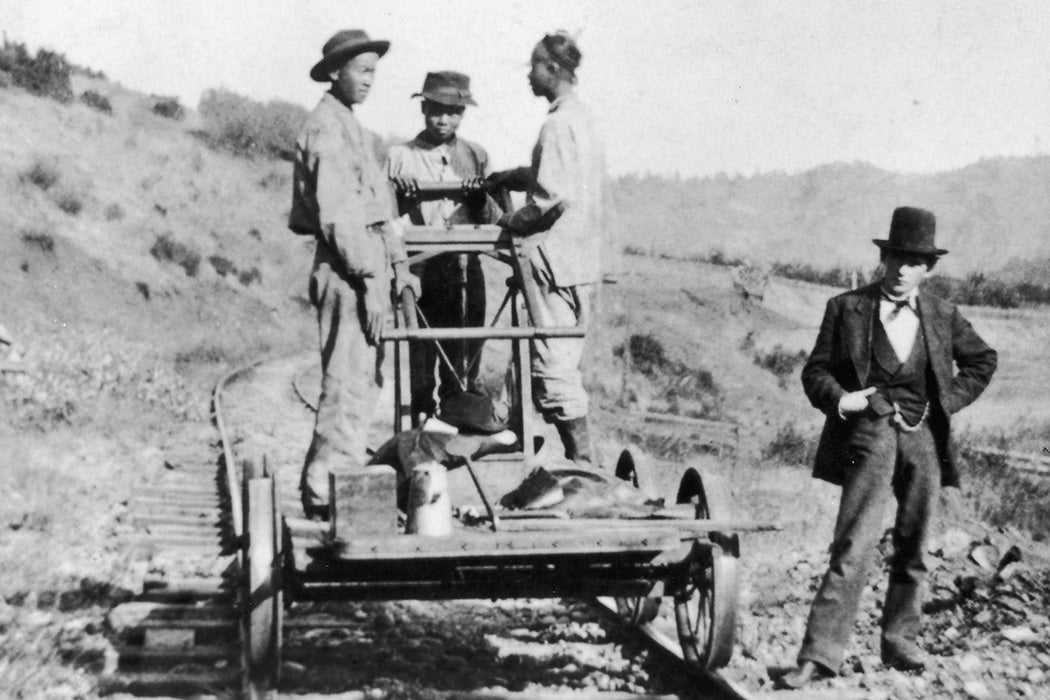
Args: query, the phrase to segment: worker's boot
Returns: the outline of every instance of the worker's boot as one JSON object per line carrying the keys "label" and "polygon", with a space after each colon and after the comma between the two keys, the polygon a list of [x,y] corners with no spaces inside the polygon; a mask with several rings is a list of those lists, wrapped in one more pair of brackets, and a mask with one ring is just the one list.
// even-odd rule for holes
{"label": "worker's boot", "polygon": [[555,421],[555,425],[563,444],[565,457],[574,462],[582,462],[591,463],[592,455],[587,416],[573,418],[575,419]]}

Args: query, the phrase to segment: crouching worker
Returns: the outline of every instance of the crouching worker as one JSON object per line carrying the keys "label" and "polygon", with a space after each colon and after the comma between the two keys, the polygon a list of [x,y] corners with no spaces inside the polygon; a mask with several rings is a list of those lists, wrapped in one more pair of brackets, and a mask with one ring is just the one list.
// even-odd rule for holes
{"label": "crouching worker", "polygon": [[[603,149],[592,115],[575,94],[576,73],[582,55],[574,39],[562,31],[546,36],[534,47],[528,79],[534,94],[550,102],[549,112],[534,149],[531,166],[492,174],[491,185],[527,191],[526,205],[500,221],[513,235],[525,237],[529,254],[524,283],[533,288],[524,290],[530,304],[533,324],[539,328],[574,326],[588,329],[596,286],[601,280],[600,260],[602,247],[601,209],[604,168]],[[585,346],[582,338],[532,340],[532,391],[536,407],[547,422],[555,424],[563,445],[566,459],[590,463],[593,454],[588,424],[588,400],[580,370]]]}
{"label": "crouching worker", "polygon": [[987,386],[997,366],[997,353],[982,340],[953,304],[924,292],[919,285],[946,250],[934,246],[935,215],[922,209],[904,207],[894,210],[887,240],[875,240],[886,272],[879,282],[833,297],[828,303],[813,351],[803,369],[802,382],[809,401],[827,416],[817,452],[814,477],[842,486],[839,508],[830,550],[830,563],[812,605],[796,669],[777,680],[782,688],[801,688],[817,676],[838,673],[882,530],[883,515],[891,497],[896,499],[896,515],[892,532],[893,553],[881,623],[881,656],[886,666],[905,671],[923,671],[928,661],[917,640],[920,629],[928,541],[941,486],[959,486],[959,473],[948,443],[950,416],[974,401]]}
{"label": "crouching worker", "polygon": [[372,85],[378,60],[389,49],[389,41],[372,41],[364,31],[354,29],[337,32],[323,47],[321,59],[310,72],[311,79],[331,86],[306,121],[296,145],[290,230],[317,238],[309,289],[310,298],[317,311],[321,357],[322,383],[313,435],[303,468],[300,486],[303,505],[307,518],[327,517],[329,469],[340,467],[362,467],[365,463],[367,433],[381,382],[381,330],[391,305],[392,279],[398,292],[407,285],[419,286],[405,268],[403,242],[399,236],[390,187],[376,155],[376,136],[359,124],[353,107],[365,100]]}

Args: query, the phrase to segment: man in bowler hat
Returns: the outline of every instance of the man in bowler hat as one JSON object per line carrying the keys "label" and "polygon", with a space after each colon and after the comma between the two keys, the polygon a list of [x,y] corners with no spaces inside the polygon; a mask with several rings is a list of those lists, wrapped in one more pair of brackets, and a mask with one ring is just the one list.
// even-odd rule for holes
{"label": "man in bowler hat", "polygon": [[[488,153],[478,144],[457,135],[467,106],[477,106],[471,93],[469,76],[455,71],[439,71],[426,74],[422,91],[411,96],[420,98],[425,128],[410,141],[390,147],[387,160],[387,175],[394,184],[401,214],[407,214],[413,225],[442,227],[452,224],[485,224],[497,221],[502,211],[480,186],[490,171]],[[421,278],[422,292],[417,306],[428,326],[437,328],[478,327],[485,324],[485,283],[479,254],[444,253],[428,259],[412,270]],[[411,409],[413,416],[433,415],[437,407],[434,396],[436,384],[439,399],[444,400],[464,389],[476,390],[483,340],[455,340],[451,341],[411,343],[409,348]],[[465,193],[461,204],[453,199],[422,200],[418,186],[419,181],[461,183]],[[438,362],[438,344],[446,358]],[[435,382],[435,364],[441,383]]]}
{"label": "man in bowler hat", "polygon": [[959,486],[959,474],[950,443],[950,416],[974,401],[987,386],[997,366],[997,353],[982,340],[953,304],[924,292],[919,285],[946,250],[935,247],[935,217],[930,211],[903,206],[893,212],[888,239],[876,241],[885,271],[881,280],[829,300],[814,348],[802,371],[802,385],[812,404],[827,416],[817,451],[814,477],[842,486],[829,566],[813,602],[796,669],[780,678],[781,687],[800,688],[817,676],[838,672],[880,536],[884,512],[891,494],[897,501],[889,584],[882,614],[881,655],[886,666],[906,671],[922,671],[926,665],[926,655],[918,645],[927,543],[941,486]]}
{"label": "man in bowler hat", "polygon": [[392,279],[398,291],[406,285],[419,286],[405,268],[405,256],[391,190],[377,155],[377,136],[360,125],[353,108],[366,99],[374,81],[378,59],[388,51],[389,41],[372,41],[363,30],[356,29],[339,31],[324,44],[320,61],[309,71],[312,80],[331,85],[305,123],[296,143],[290,230],[317,239],[308,295],[317,310],[321,352],[322,384],[313,435],[302,472],[300,485],[303,507],[308,517],[325,518],[328,504],[328,471],[334,467],[360,467],[366,463],[367,432],[381,380],[381,329],[390,308]]}

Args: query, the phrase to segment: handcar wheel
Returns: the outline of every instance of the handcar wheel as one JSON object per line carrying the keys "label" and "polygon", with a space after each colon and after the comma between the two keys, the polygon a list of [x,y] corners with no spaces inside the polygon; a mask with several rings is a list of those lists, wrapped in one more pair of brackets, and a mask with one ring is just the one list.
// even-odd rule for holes
{"label": "handcar wheel", "polygon": [[691,468],[686,471],[681,480],[675,503],[682,504],[693,503],[696,507],[696,518],[723,521],[731,521],[735,516],[735,510],[731,493],[727,483],[723,478],[710,474],[701,475],[696,469]]}
{"label": "handcar wheel", "polygon": [[[636,448],[623,450],[618,458],[615,471],[616,477],[631,484],[637,489],[647,493],[651,474],[651,462],[646,455]],[[618,613],[628,626],[636,626],[652,622],[660,613],[661,597],[619,597],[615,599]]]}
{"label": "handcar wheel", "polygon": [[738,566],[737,558],[723,552],[719,546],[711,545],[706,548],[697,547],[689,564],[685,580],[681,582],[674,594],[676,624],[684,659],[704,670],[720,668],[728,663],[732,655],[735,631]]}
{"label": "handcar wheel", "polygon": [[279,519],[275,505],[275,482],[269,478],[252,478],[246,486],[247,546],[244,565],[247,572],[247,587],[243,612],[245,629],[245,695],[252,700],[267,698],[276,687],[279,679],[283,608],[280,575]]}
{"label": "handcar wheel", "polygon": [[658,616],[662,599],[655,597],[639,597],[619,597],[615,599],[618,614],[627,625],[633,627],[651,622]]}
{"label": "handcar wheel", "polygon": [[[707,545],[695,547],[683,581],[677,585],[675,595],[675,616],[683,655],[687,661],[704,669],[714,669],[726,665],[731,658],[735,634],[738,587],[738,560],[734,537],[722,539],[733,551],[727,551],[719,544],[713,542]],[[696,518],[731,522],[734,516],[733,501],[727,482],[719,477],[690,469],[682,477],[676,500],[679,504],[693,503],[696,509]]]}

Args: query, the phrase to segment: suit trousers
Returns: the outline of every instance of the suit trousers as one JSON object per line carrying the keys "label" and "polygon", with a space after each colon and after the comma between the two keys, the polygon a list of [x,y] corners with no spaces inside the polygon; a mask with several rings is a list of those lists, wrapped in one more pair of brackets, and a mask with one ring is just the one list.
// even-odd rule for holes
{"label": "suit trousers", "polygon": [[924,559],[940,488],[941,474],[934,439],[927,422],[914,432],[899,432],[885,416],[862,415],[853,419],[840,502],[828,568],[812,605],[799,661],[811,660],[836,673],[841,665],[874,555],[880,540],[883,518],[891,493],[898,501],[892,536],[893,546],[889,584],[881,621],[883,649],[893,649],[914,641],[919,631],[926,565]]}
{"label": "suit trousers", "polygon": [[329,501],[328,474],[330,469],[338,467],[362,467],[368,459],[366,452],[368,433],[382,381],[381,370],[382,348],[369,345],[365,336],[363,290],[359,282],[346,275],[336,255],[323,242],[318,242],[309,288],[310,298],[317,311],[321,358],[322,380],[312,440],[304,464],[299,487],[305,507],[325,506]]}

